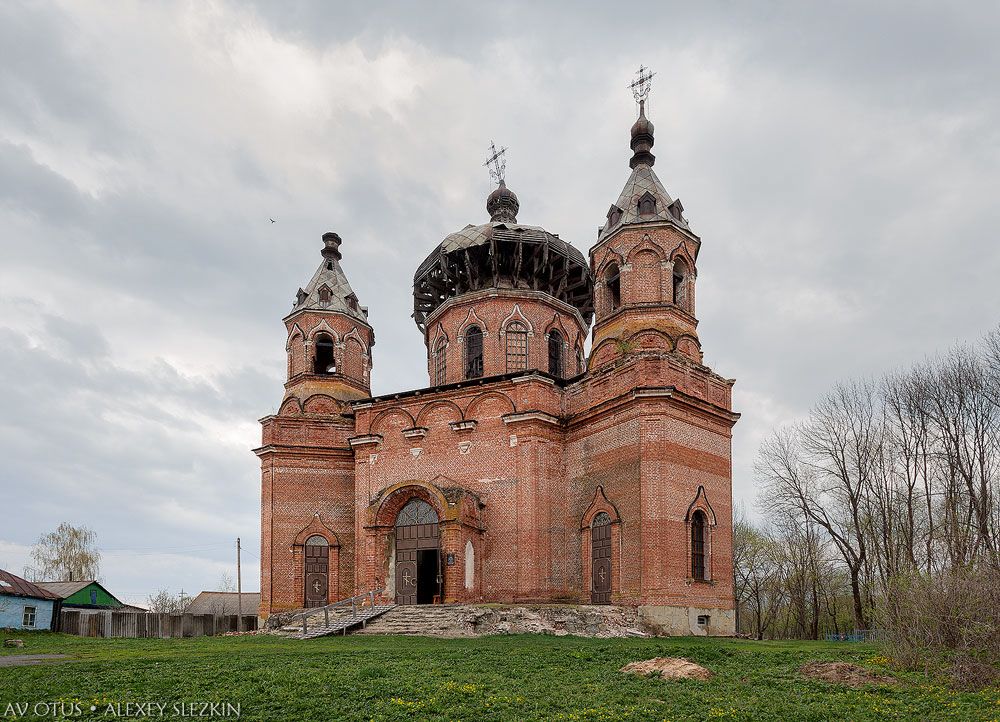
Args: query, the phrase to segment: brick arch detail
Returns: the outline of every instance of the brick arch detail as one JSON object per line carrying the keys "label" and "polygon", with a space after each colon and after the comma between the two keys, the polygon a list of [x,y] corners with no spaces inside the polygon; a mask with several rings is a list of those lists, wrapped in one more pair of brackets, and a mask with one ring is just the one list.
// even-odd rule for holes
{"label": "brick arch detail", "polygon": [[640,242],[630,249],[626,261],[628,263],[632,263],[637,255],[644,252],[651,252],[661,261],[666,260],[667,254],[663,247],[653,241],[649,234],[645,234]]}
{"label": "brick arch detail", "polygon": [[310,521],[295,537],[293,541],[293,546],[304,546],[307,539],[314,535],[323,536],[331,547],[340,547],[339,539],[336,534],[323,520],[319,512],[316,512]]}
{"label": "brick arch detail", "polygon": [[608,266],[612,263],[618,264],[619,270],[625,265],[625,259],[618,251],[613,248],[608,248],[599,262],[595,264],[597,268],[595,281],[603,282],[603,278]]}
{"label": "brick arch detail", "polygon": [[369,526],[376,527],[392,527],[395,523],[396,517],[405,504],[415,498],[425,501],[433,507],[439,518],[439,523],[453,520],[458,511],[450,506],[443,492],[435,485],[419,480],[410,480],[395,484],[385,489],[380,496],[373,501],[368,510]]}
{"label": "brick arch detail", "polygon": [[501,322],[499,332],[502,336],[506,333],[506,329],[509,323],[516,321],[522,322],[526,326],[529,337],[534,334],[534,327],[530,320],[524,315],[520,308],[519,304],[515,303],[514,307],[510,314]]}
{"label": "brick arch detail", "polygon": [[473,306],[469,311],[465,319],[460,325],[457,331],[456,337],[460,343],[464,341],[464,337],[466,330],[469,326],[475,325],[479,327],[483,334],[484,338],[488,335],[488,328],[484,321],[480,319]]}
{"label": "brick arch detail", "polygon": [[598,485],[595,491],[593,500],[584,513],[581,519],[581,529],[589,529],[595,516],[602,511],[608,513],[612,521],[612,524],[621,524],[621,518],[617,508],[607,497],[605,493],[602,485]]}
{"label": "brick arch detail", "polygon": [[278,416],[300,415],[303,411],[302,402],[296,397],[288,397],[281,405],[278,412]]}
{"label": "brick arch detail", "polygon": [[370,423],[368,433],[373,434],[378,433],[382,423],[385,419],[391,416],[402,416],[409,425],[403,428],[411,428],[415,425],[415,421],[412,415],[404,408],[398,407],[394,407],[385,410],[379,413]]}
{"label": "brick arch detail", "polygon": [[292,342],[295,340],[296,336],[300,337],[303,343],[305,342],[305,334],[297,322],[293,324],[293,325],[289,333],[286,343],[286,351],[290,351]]}
{"label": "brick arch detail", "polygon": [[335,409],[341,409],[341,402],[328,394],[322,393],[317,393],[309,396],[306,400],[301,403],[301,408],[303,413],[334,413],[322,410],[318,411],[312,410],[309,408],[314,399],[318,402],[325,400]]}
{"label": "brick arch detail", "polygon": [[450,343],[450,339],[441,322],[438,322],[434,331],[435,332],[433,337],[430,341],[430,350],[432,351],[436,350],[442,338],[445,342],[446,346]]}
{"label": "brick arch detail", "polygon": [[629,335],[626,343],[631,343],[638,340],[643,336],[650,335],[662,337],[666,342],[667,350],[672,351],[676,350],[676,342],[669,334],[661,329],[653,328],[643,328]]}
{"label": "brick arch detail", "polygon": [[700,510],[705,513],[710,526],[716,526],[717,520],[714,510],[708,500],[706,491],[703,485],[699,485],[694,499],[688,506],[685,516],[685,522],[690,523],[695,511]]}
{"label": "brick arch detail", "polygon": [[503,400],[509,405],[510,409],[508,413],[516,413],[516,407],[514,401],[506,394],[496,391],[487,391],[473,398],[466,408],[463,418],[470,419],[475,418],[473,413],[477,405],[488,398],[497,398]]}
{"label": "brick arch detail", "polygon": [[335,344],[339,344],[341,340],[340,334],[329,325],[325,319],[321,319],[309,332],[306,338],[307,345],[313,345],[315,337],[321,333],[325,333],[331,336]]}
{"label": "brick arch detail", "polygon": [[414,426],[425,426],[423,422],[426,416],[433,409],[443,406],[453,409],[457,415],[456,421],[461,421],[466,419],[462,410],[455,402],[448,400],[437,400],[427,404],[420,409],[414,422]]}

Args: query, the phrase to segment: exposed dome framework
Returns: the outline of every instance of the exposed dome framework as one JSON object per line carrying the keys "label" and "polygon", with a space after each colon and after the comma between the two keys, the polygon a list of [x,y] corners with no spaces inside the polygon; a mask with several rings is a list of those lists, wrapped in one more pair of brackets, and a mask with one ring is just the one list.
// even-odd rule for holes
{"label": "exposed dome framework", "polygon": [[576,308],[588,326],[593,318],[593,281],[588,263],[581,252],[567,242],[537,226],[522,225],[512,222],[494,220],[489,223],[469,226],[446,237],[418,268],[414,277],[414,321],[424,331],[427,317],[448,300],[469,292],[491,288],[512,288],[543,292]]}

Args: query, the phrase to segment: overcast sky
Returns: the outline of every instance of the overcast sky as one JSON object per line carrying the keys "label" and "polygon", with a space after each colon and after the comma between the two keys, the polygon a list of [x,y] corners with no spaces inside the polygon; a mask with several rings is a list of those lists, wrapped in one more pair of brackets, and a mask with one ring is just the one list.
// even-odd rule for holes
{"label": "overcast sky", "polygon": [[1000,320],[1000,203],[999,11],[997,3],[561,3],[372,3],[28,3],[0,2],[0,409],[0,567],[20,574],[32,541],[64,520],[93,527],[104,551],[103,576],[113,594],[137,602],[159,587],[196,592],[234,573],[234,539],[243,537],[245,589],[257,589],[259,557],[259,417],[277,410],[285,370],[283,316],[318,264],[323,231],[343,236],[344,267],[376,330],[373,394],[427,386],[422,337],[410,318],[412,272],[438,241],[466,224],[483,222],[490,177],[482,165],[491,138],[509,147],[507,182],[520,196],[520,222],[544,226],[586,252],[628,175],[628,133],[636,108],[626,85],[641,62],[656,71],[649,113],[656,126],[656,172],[702,238],[697,309],[706,362],[735,386],[734,488],[737,499],[753,505],[752,468],[756,446],[773,427],[801,415],[838,380],[878,373],[984,334]]}

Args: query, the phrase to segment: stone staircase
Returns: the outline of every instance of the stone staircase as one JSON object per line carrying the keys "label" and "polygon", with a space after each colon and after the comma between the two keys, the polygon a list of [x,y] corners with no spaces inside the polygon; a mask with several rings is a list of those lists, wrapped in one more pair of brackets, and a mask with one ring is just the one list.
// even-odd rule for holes
{"label": "stone staircase", "polygon": [[469,619],[470,605],[398,605],[352,633],[357,634],[384,635],[407,635],[455,638],[477,636],[474,626]]}
{"label": "stone staircase", "polygon": [[289,622],[277,629],[277,634],[302,639],[308,639],[340,633],[345,634],[358,628],[364,628],[368,622],[379,617],[397,606],[393,604],[377,604],[375,596],[370,593],[322,607],[296,613]]}

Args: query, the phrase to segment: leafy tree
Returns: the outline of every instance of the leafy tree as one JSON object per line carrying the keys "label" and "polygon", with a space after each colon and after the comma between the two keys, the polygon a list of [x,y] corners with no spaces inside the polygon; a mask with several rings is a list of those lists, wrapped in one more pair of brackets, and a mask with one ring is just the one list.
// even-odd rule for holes
{"label": "leafy tree", "polygon": [[97,537],[94,531],[85,526],[75,527],[67,522],[62,522],[55,531],[41,535],[31,551],[31,557],[36,567],[31,569],[33,581],[48,580],[71,581],[98,580],[100,571],[100,553],[96,550]]}

